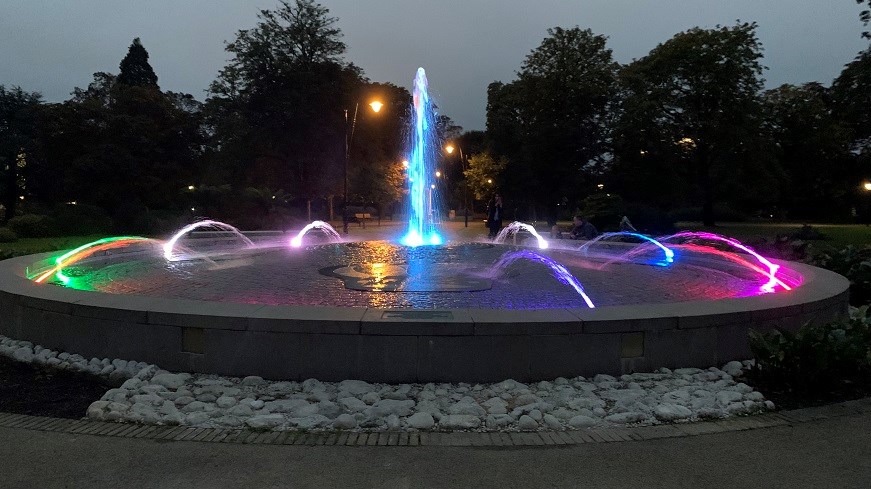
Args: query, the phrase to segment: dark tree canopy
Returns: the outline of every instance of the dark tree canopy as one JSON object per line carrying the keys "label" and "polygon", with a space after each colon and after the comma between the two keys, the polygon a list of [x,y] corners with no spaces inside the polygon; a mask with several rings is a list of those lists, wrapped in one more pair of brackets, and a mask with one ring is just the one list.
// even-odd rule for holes
{"label": "dark tree canopy", "polygon": [[607,110],[614,96],[617,65],[612,59],[612,51],[606,47],[606,37],[595,34],[588,29],[558,27],[548,30],[549,36],[525,58],[516,81],[506,84],[495,82],[488,87],[487,126],[492,146],[497,155],[508,157],[505,179],[506,191],[515,195],[507,198],[517,199],[527,195],[547,207],[549,215],[553,215],[557,204],[568,197],[575,197],[597,170],[608,150]]}
{"label": "dark tree canopy", "polygon": [[[739,178],[745,183],[744,193],[751,194],[746,184],[760,184],[771,180],[770,167],[752,159],[766,154],[765,148],[758,146],[762,116],[759,92],[762,86],[762,49],[755,32],[756,23],[744,23],[733,26],[710,29],[696,28],[680,33],[653,49],[650,54],[626,66],[621,74],[622,92],[615,137],[620,141],[617,150],[626,193],[643,192],[644,200],[660,189],[676,190],[674,184],[681,181],[698,192],[687,197],[702,204],[705,224],[713,225],[713,205],[719,193],[728,192],[730,186],[737,187]],[[767,186],[765,196],[773,198],[775,193]],[[677,202],[659,202],[673,207]],[[753,171],[764,173],[750,178]]]}
{"label": "dark tree canopy", "polygon": [[148,61],[149,55],[141,43],[140,38],[135,38],[130,46],[127,54],[122,60],[120,64],[120,72],[117,78],[117,82],[126,85],[130,86],[151,87],[158,88],[158,78]]}
{"label": "dark tree canopy", "polygon": [[[860,12],[860,19],[866,27],[871,21],[871,8],[866,8]],[[871,0],[856,0],[856,3],[860,5],[871,6]],[[871,39],[871,32],[867,31],[862,32],[862,37],[869,39]]]}
{"label": "dark tree canopy", "polygon": [[871,152],[871,46],[858,55],[855,60],[846,65],[843,71],[833,82],[831,92],[836,113],[848,126],[852,130],[855,143],[858,148]]}
{"label": "dark tree canopy", "polygon": [[38,92],[27,92],[18,87],[6,88],[0,84],[0,200],[5,208],[2,223],[14,216],[16,206],[21,196],[29,193],[27,175],[32,169],[28,167],[29,156],[34,149],[36,136],[38,112],[41,96]]}

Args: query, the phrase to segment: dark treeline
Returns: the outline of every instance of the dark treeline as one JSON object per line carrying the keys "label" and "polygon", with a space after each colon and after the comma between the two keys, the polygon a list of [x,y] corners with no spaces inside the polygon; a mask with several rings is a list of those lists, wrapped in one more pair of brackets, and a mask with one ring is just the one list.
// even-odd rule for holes
{"label": "dark treeline", "polygon": [[651,231],[680,219],[702,220],[709,225],[717,220],[756,217],[803,220],[846,221],[868,219],[871,194],[864,186],[871,172],[871,47],[858,55],[828,87],[815,82],[763,90],[762,48],[756,36],[756,24],[740,23],[733,26],[687,30],[654,48],[647,56],[622,66],[614,62],[605,37],[579,28],[549,30],[549,35],[525,60],[511,83],[493,82],[488,88],[486,156],[479,162],[508,161],[498,176],[498,185],[514,204],[518,219],[563,219],[575,212],[586,213],[606,226],[614,224],[625,212]]}
{"label": "dark treeline", "polygon": [[[88,88],[75,88],[69,101],[45,104],[38,94],[0,86],[0,169],[4,170],[0,198],[5,209],[4,222],[26,234],[102,232],[106,231],[160,233],[201,215],[226,220],[244,228],[283,228],[306,220],[341,215],[347,136],[350,141],[348,204],[389,211],[403,193],[402,159],[412,98],[406,89],[366,79],[361,69],[342,58],[347,48],[329,10],[309,0],[295,0],[261,12],[256,27],[240,31],[225,49],[232,57],[211,85],[204,103],[191,95],[162,91],[141,41],[135,38],[117,73],[96,73]],[[384,104],[377,114],[368,105],[374,99]]]}
{"label": "dark treeline", "polygon": [[[871,47],[858,55],[829,86],[815,82],[764,90],[762,49],[753,23],[681,32],[625,66],[614,61],[605,37],[581,28],[556,28],[524,59],[514,81],[491,83],[487,90],[487,129],[464,133],[445,116],[439,116],[439,136],[461,150],[444,156],[445,202],[453,210],[478,201],[478,211],[497,188],[504,194],[509,218],[555,220],[582,211],[607,228],[624,214],[651,232],[677,219],[732,219],[752,217],[844,221],[867,219],[871,194],[862,185],[871,174]],[[348,204],[391,214],[405,189],[401,163],[406,146],[411,97],[405,88],[369,81],[361,69],[344,59],[346,48],[334,17],[313,0],[295,0],[261,12],[256,27],[240,31],[225,47],[232,58],[214,80],[203,103],[191,95],[162,91],[141,41],[134,40],[117,73],[97,72],[87,88],[78,88],[63,103],[45,103],[37,93],[0,85],[0,191],[4,223],[25,234],[116,232],[160,233],[201,215],[221,219],[245,228],[282,228],[305,220],[338,216],[343,205],[346,135],[357,114],[350,150]],[[385,105],[377,114],[367,104],[375,98]]]}

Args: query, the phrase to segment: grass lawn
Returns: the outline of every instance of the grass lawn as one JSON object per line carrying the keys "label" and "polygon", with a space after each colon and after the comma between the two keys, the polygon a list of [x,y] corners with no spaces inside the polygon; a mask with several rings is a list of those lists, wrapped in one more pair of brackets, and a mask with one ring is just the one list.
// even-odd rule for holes
{"label": "grass lawn", "polygon": [[[755,238],[764,238],[771,239],[779,235],[788,235],[799,230],[804,223],[733,223],[729,222],[719,223],[715,228],[705,228],[698,222],[677,222],[676,227],[681,230],[700,231],[709,231],[743,240]],[[815,246],[820,247],[824,246],[836,248],[842,248],[848,245],[861,246],[871,245],[871,226],[848,224],[810,224],[829,239],[813,241]]]}
{"label": "grass lawn", "polygon": [[11,243],[0,243],[0,258],[6,258],[29,254],[60,250],[71,249],[101,238],[106,236],[102,235],[88,235],[86,236],[74,236],[43,238],[20,238],[16,241]]}

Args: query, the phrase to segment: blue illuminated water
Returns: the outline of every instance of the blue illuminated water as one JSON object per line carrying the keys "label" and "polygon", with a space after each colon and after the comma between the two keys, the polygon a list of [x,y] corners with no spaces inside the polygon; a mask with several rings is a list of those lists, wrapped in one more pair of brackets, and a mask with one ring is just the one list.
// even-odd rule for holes
{"label": "blue illuminated water", "polygon": [[436,195],[432,185],[435,168],[434,159],[439,146],[435,132],[436,128],[432,105],[428,93],[428,84],[424,68],[418,68],[414,82],[413,95],[414,118],[413,123],[412,149],[407,170],[408,190],[408,209],[409,221],[406,233],[401,240],[402,244],[409,246],[432,245],[442,244],[443,240],[435,225],[435,203]]}

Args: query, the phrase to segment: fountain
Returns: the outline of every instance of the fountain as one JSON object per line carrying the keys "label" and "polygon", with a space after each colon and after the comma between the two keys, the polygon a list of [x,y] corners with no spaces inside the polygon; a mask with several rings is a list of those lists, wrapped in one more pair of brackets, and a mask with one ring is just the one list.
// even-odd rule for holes
{"label": "fountain", "polygon": [[424,68],[419,68],[414,79],[413,94],[413,123],[412,148],[407,171],[409,186],[409,197],[408,208],[409,220],[407,230],[401,241],[405,246],[438,245],[443,244],[443,239],[436,229],[435,222],[432,186],[432,178],[435,168],[433,163],[435,150],[438,146],[435,137],[435,122],[432,106],[428,92],[428,84]]}
{"label": "fountain", "polygon": [[[435,152],[433,111],[424,70],[419,69],[414,80],[414,115],[408,172],[408,225],[400,238],[344,243],[328,223],[314,221],[288,239],[256,240],[228,224],[210,220],[189,224],[163,241],[134,236],[105,238],[69,251],[20,257],[0,262],[0,334],[86,355],[153,362],[165,369],[278,379],[362,380],[382,382],[498,381],[508,378],[526,381],[602,373],[618,374],[664,367],[707,367],[749,357],[748,330],[794,329],[809,321],[828,321],[846,315],[849,281],[834,273],[799,263],[769,260],[735,239],[708,233],[681,233],[660,238],[633,233],[610,233],[576,248],[571,241],[547,243],[529,224],[512,223],[492,242],[447,242],[437,227],[431,191]],[[532,246],[503,247],[507,238],[522,232],[536,237]],[[302,243],[314,229],[326,235],[331,243]],[[204,237],[206,229],[217,229],[220,237]]]}
{"label": "fountain", "polygon": [[535,229],[532,225],[520,222],[513,222],[513,223],[502,229],[492,242],[497,243],[504,243],[508,236],[511,235],[517,236],[518,232],[524,231],[534,236],[537,241],[539,249],[548,249],[548,243]]}
{"label": "fountain", "polygon": [[291,246],[298,248],[302,246],[304,236],[313,230],[320,230],[331,240],[335,242],[341,242],[342,239],[338,232],[329,224],[323,221],[317,220],[305,226],[296,236],[294,236],[290,242]]}

